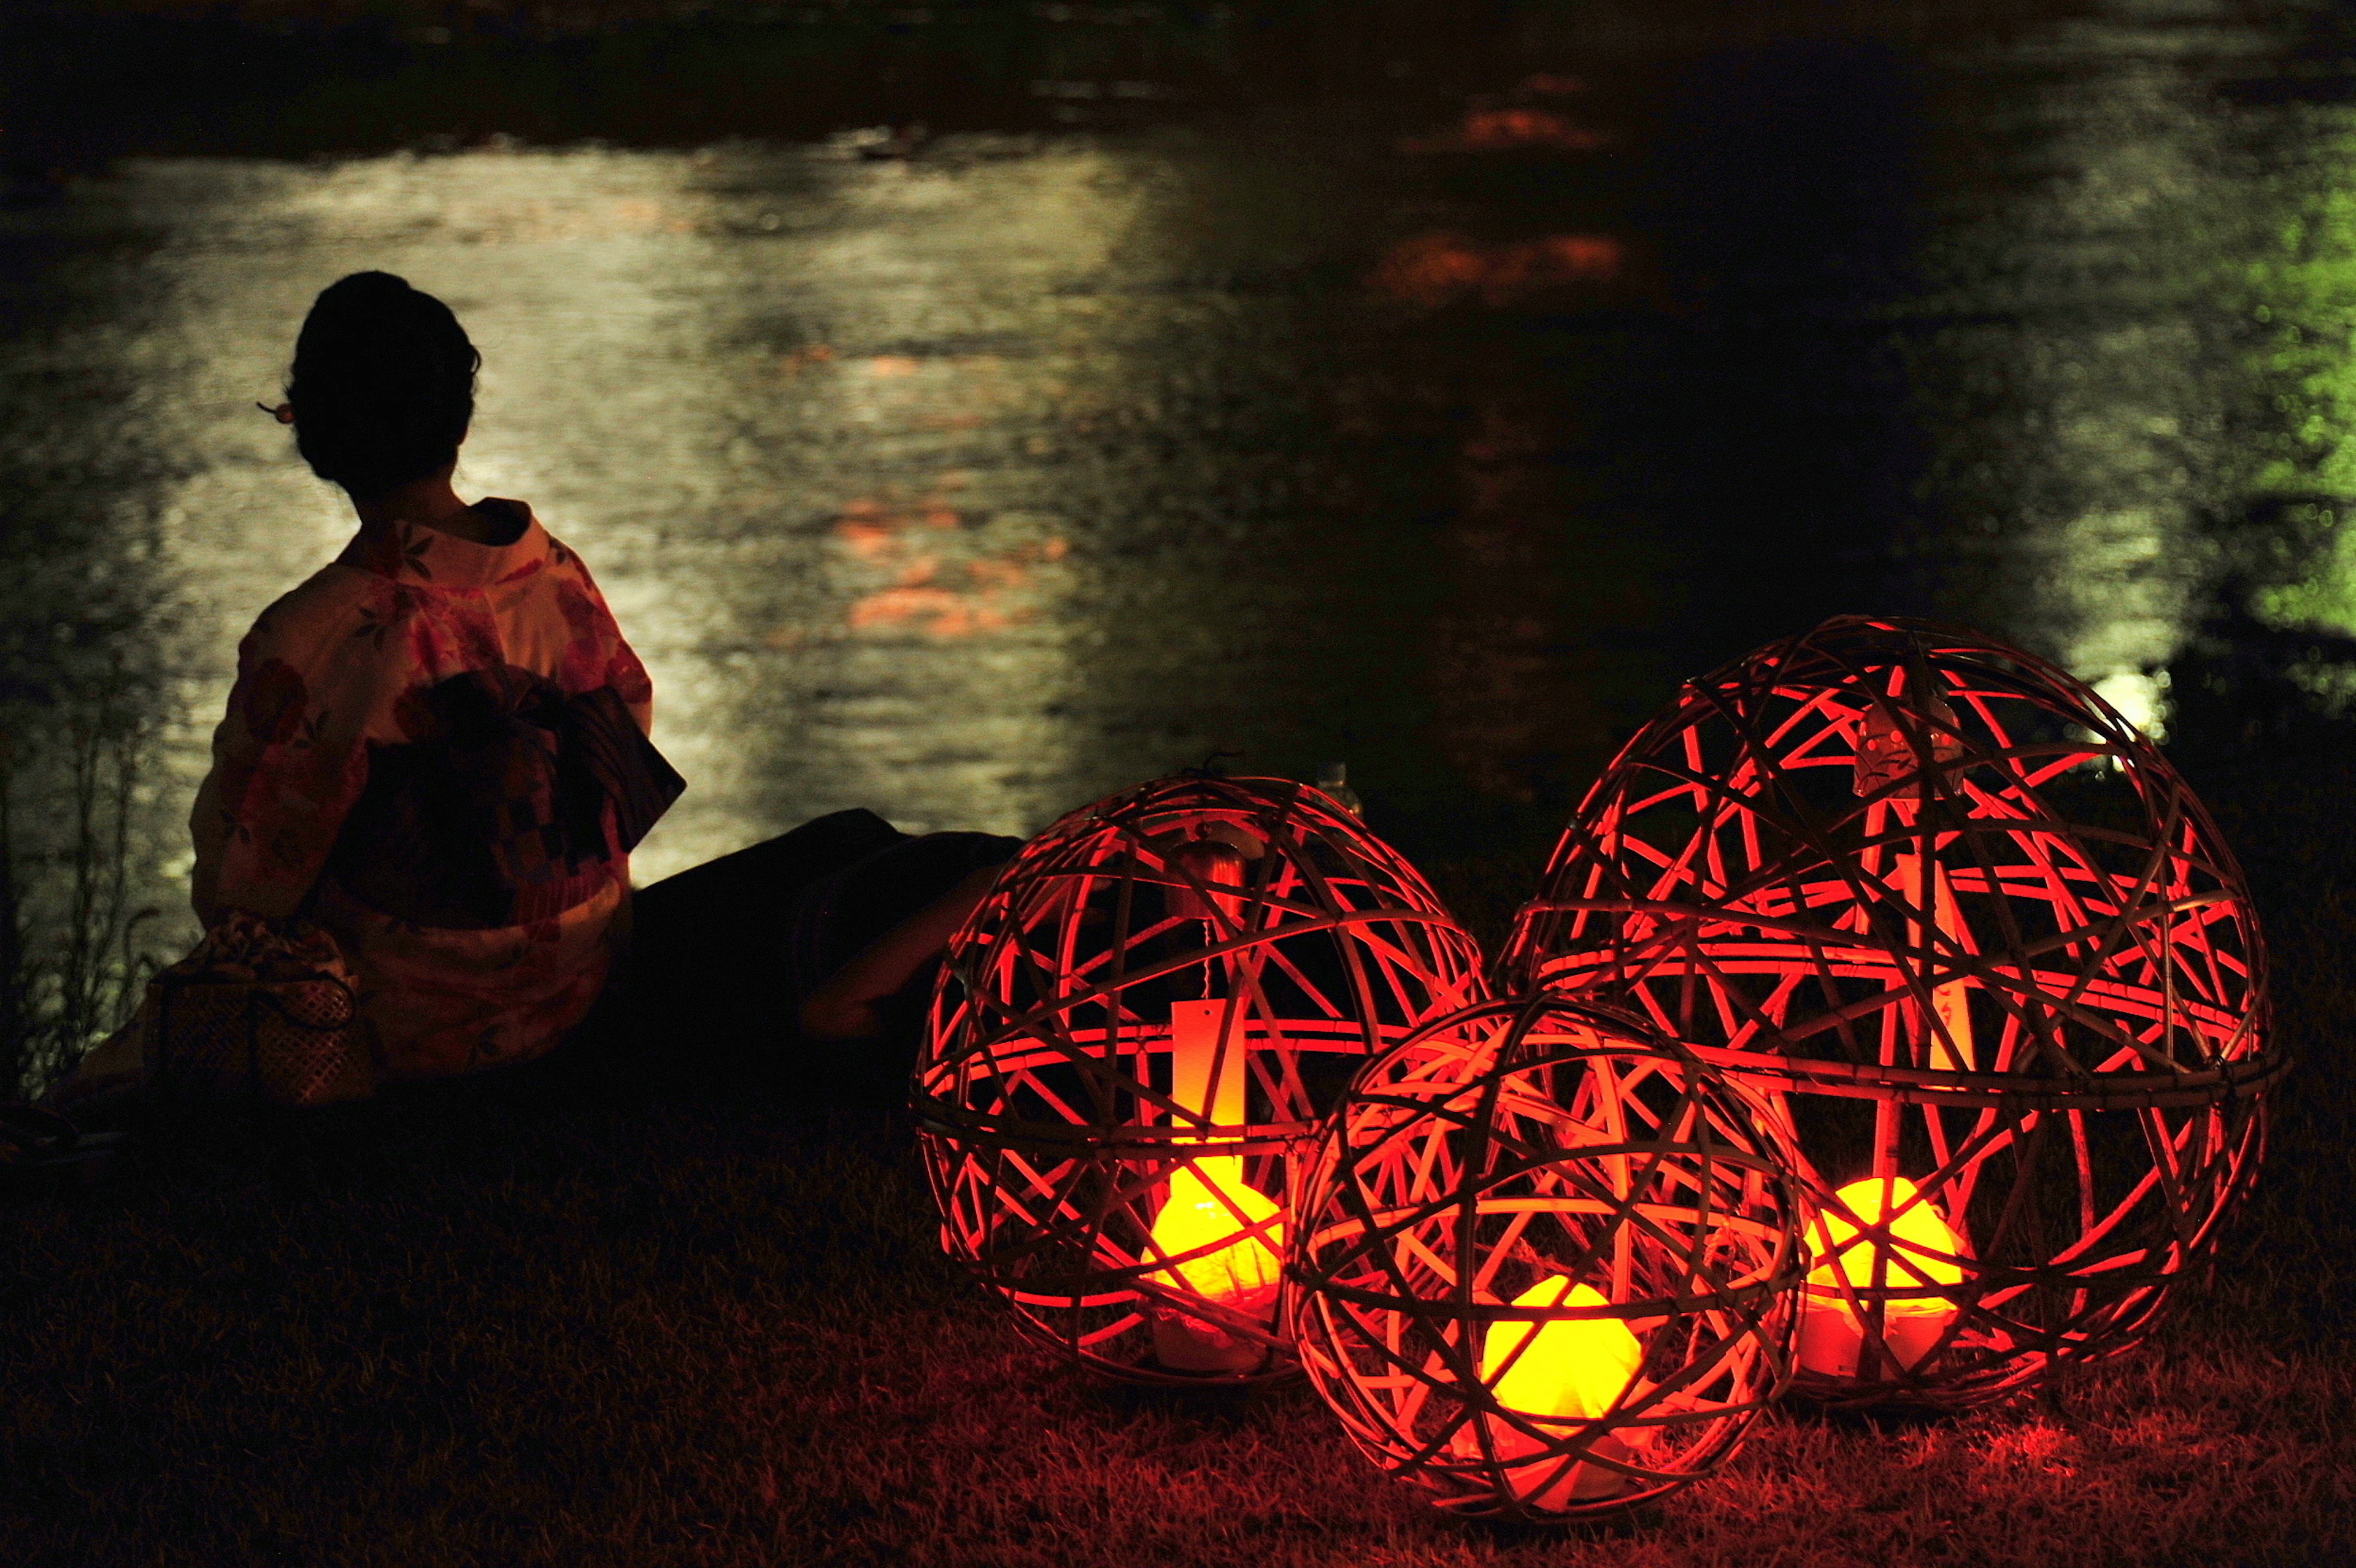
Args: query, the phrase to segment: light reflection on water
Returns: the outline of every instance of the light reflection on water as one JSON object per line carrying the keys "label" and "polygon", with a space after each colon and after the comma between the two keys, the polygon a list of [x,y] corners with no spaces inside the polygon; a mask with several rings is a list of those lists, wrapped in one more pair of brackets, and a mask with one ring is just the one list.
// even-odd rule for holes
{"label": "light reflection on water", "polygon": [[[1339,116],[1126,137],[948,140],[910,163],[817,149],[488,151],[318,165],[151,161],[3,224],[13,336],[0,347],[0,461],[27,565],[9,589],[15,619],[111,617],[164,738],[151,880],[185,869],[177,826],[247,623],[337,547],[348,516],[252,403],[273,398],[303,308],[325,282],[364,266],[397,271],[455,305],[487,359],[461,488],[523,497],[586,556],[658,683],[658,739],[692,784],[637,865],[651,879],[841,805],[870,805],[906,826],[1026,831],[1109,787],[1237,748],[1248,767],[1303,775],[1326,755],[1426,822],[1484,798],[1550,821],[1624,731],[1686,674],[1831,612],[1884,608],[1965,617],[2059,656],[2149,727],[2167,722],[2168,672],[2251,539],[2227,526],[2277,493],[2343,493],[2356,218],[2332,181],[2354,134],[2339,110],[2233,111],[2211,79],[2253,56],[2141,48],[2142,33],[2060,26],[1950,73],[1906,62],[1924,88],[1864,130],[1912,150],[1858,163],[1838,71],[1811,98],[1654,115],[1549,89],[1541,123],[1470,117],[1404,143]],[[2356,557],[2312,504],[2298,571],[2248,583],[2265,613],[2356,631]],[[1762,161],[1816,205],[1788,215],[1748,187]]]}
{"label": "light reflection on water", "polygon": [[[2130,720],[2164,739],[2168,720],[2167,671],[2201,613],[2217,563],[2201,524],[2218,498],[2251,478],[2248,464],[2226,448],[2233,400],[2250,390],[2219,347],[2219,263],[2244,236],[2229,232],[2246,219],[2233,185],[2249,171],[2231,155],[2205,83],[2181,59],[2141,47],[2132,32],[2084,26],[2058,31],[2053,47],[2109,61],[2105,69],[2064,75],[2025,95],[2016,113],[2039,138],[2029,179],[1974,193],[2006,208],[1933,241],[1933,268],[1954,268],[1951,304],[1996,316],[1955,330],[1928,376],[1933,410],[1966,415],[1940,432],[1944,462],[1968,474],[1954,493],[2005,540],[1991,583],[1997,618],[2091,682]],[[1997,390],[1995,416],[1975,418],[1974,381]]]}

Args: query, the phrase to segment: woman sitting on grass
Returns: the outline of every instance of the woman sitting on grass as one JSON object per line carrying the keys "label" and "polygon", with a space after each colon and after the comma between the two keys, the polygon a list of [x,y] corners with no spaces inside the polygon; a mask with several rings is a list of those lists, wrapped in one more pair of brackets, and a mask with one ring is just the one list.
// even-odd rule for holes
{"label": "woman sitting on grass", "polygon": [[[589,1015],[635,926],[629,982],[572,1054],[619,1062],[637,1083],[656,1065],[789,1074],[801,1092],[899,1094],[942,945],[1020,840],[957,832],[910,837],[867,811],[841,811],[647,890],[633,914],[626,855],[681,787],[648,741],[652,687],[580,560],[516,500],[462,501],[451,485],[480,358],[447,306],[393,276],[368,272],[323,292],[300,332],[284,420],[316,474],[347,490],[361,528],[338,558],[264,612],[241,646],[238,677],[192,816],[194,904],[208,931],[305,918],[332,935],[357,984],[359,1019],[379,1081],[437,1080],[544,1056]],[[150,1018],[92,1052],[50,1102],[70,1108],[141,1083]]]}
{"label": "woman sitting on grass", "polygon": [[[276,411],[315,473],[348,492],[360,528],[338,557],[266,610],[240,646],[237,679],[192,816],[194,907],[209,931],[232,915],[309,919],[333,935],[357,983],[359,1016],[380,1080],[440,1078],[543,1055],[591,1009],[628,922],[627,852],[680,787],[648,743],[652,688],[582,561],[517,500],[462,501],[451,480],[470,422],[479,356],[446,305],[386,272],[360,272],[322,292],[299,333],[286,402]],[[76,1078],[86,1088],[136,1073],[136,1040],[119,1040],[95,1052]]]}

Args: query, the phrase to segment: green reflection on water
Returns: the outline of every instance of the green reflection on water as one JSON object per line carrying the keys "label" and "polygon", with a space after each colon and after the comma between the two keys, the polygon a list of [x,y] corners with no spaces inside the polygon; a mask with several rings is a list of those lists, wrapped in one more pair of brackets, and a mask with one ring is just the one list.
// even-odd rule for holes
{"label": "green reflection on water", "polygon": [[[2274,251],[2251,269],[2248,309],[2275,419],[2259,424],[2264,460],[2257,488],[2286,497],[2271,560],[2258,560],[2251,607],[2261,618],[2282,626],[2319,626],[2356,635],[2356,531],[2345,526],[2356,499],[2356,132],[2338,128],[2278,179],[2297,214],[2281,226]],[[2348,688],[2346,679],[2329,679],[2334,688]]]}

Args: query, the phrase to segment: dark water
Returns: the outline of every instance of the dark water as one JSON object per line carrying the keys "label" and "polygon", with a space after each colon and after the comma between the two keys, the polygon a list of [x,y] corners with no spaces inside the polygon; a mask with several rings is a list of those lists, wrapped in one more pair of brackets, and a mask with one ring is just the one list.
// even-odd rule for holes
{"label": "dark water", "polygon": [[2183,2],[1944,27],[1632,27],[1496,51],[1484,81],[1185,105],[1182,50],[1159,98],[1151,53],[1029,86],[1029,112],[875,158],[856,136],[662,149],[505,143],[322,160],[140,155],[92,175],[21,185],[0,229],[0,496],[16,876],[37,947],[68,917],[76,756],[87,795],[126,780],[127,905],[167,908],[138,938],[166,949],[178,933],[185,815],[243,629],[264,603],[333,554],[351,522],[265,416],[309,296],[343,272],[386,267],[451,301],[487,359],[460,489],[524,497],[588,559],[658,683],[658,740],[692,783],[638,862],[644,880],[849,804],[911,827],[1025,831],[1110,788],[1231,750],[1242,770],[1293,774],[1346,757],[1376,822],[1416,851],[1456,855],[1544,837],[1624,733],[1688,674],[1835,612],[1955,616],[2056,656],[2156,731],[2236,743],[2333,709],[2356,670],[2356,537],[2343,536],[2356,314],[2356,58],[2318,20]]}

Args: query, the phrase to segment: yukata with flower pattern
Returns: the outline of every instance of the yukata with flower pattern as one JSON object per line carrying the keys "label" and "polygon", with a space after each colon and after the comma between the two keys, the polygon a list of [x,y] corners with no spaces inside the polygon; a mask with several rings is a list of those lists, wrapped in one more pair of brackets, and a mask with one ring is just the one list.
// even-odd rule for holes
{"label": "yukata with flower pattern", "polygon": [[581,560],[518,502],[488,501],[477,508],[515,524],[512,543],[484,545],[408,522],[360,532],[335,560],[266,610],[241,645],[238,677],[191,818],[196,911],[209,926],[233,910],[271,918],[307,915],[335,934],[359,984],[359,1009],[381,1077],[395,1080],[444,1076],[541,1055],[586,1014],[603,986],[628,923],[627,853],[602,852],[512,906],[511,923],[446,925],[402,917],[359,896],[341,873],[353,846],[339,843],[369,789],[372,770],[435,732],[435,689],[459,677],[522,682],[562,698],[607,697],[642,735],[651,726],[651,684]]}

